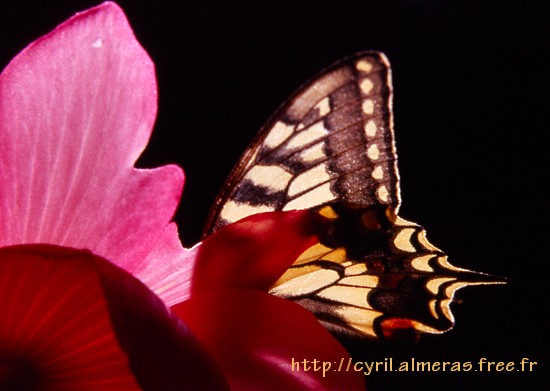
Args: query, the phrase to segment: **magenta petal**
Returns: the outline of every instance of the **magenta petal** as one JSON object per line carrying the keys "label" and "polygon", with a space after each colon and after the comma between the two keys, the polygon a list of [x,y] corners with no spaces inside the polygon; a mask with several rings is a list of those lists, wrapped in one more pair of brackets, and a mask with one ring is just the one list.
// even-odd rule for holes
{"label": "magenta petal", "polygon": [[250,216],[237,222],[222,228],[209,237],[196,248],[197,255],[192,284],[192,294],[209,292],[213,290],[230,288],[268,290],[276,281],[305,250],[318,241],[325,228],[324,219],[317,214],[307,211],[270,212]]}
{"label": "magenta petal", "polygon": [[0,389],[20,389],[24,382],[30,389],[51,390],[136,390],[139,384],[143,389],[161,391],[199,388],[223,389],[226,382],[217,366],[185,326],[167,310],[161,300],[153,295],[143,284],[112,264],[87,252],[45,245],[27,245],[0,248]]}
{"label": "magenta petal", "polygon": [[186,300],[190,297],[191,287],[191,281],[196,260],[196,251],[183,248],[178,237],[177,227],[175,223],[171,223],[166,229],[163,236],[156,244],[153,250],[133,272],[134,275],[140,276],[141,281],[144,283],[162,299],[168,307]]}
{"label": "magenta petal", "polygon": [[[194,333],[204,344],[220,365],[233,390],[364,390],[364,377],[362,373],[351,370],[346,371],[346,367],[350,361],[349,354],[315,318],[311,313],[294,303],[280,299],[263,292],[248,290],[227,290],[193,296],[190,300],[172,307],[173,311],[185,321]],[[306,372],[303,366],[303,360],[308,360]]]}
{"label": "magenta petal", "polygon": [[0,246],[27,243],[47,243],[76,248],[85,248],[114,262],[130,271],[139,266],[161,237],[176,208],[183,182],[183,174],[179,168],[170,166],[149,170],[138,170],[132,167],[150,137],[156,113],[157,90],[153,63],[135,38],[122,11],[113,3],[106,3],[75,16],[26,48],[12,61],[0,76]]}

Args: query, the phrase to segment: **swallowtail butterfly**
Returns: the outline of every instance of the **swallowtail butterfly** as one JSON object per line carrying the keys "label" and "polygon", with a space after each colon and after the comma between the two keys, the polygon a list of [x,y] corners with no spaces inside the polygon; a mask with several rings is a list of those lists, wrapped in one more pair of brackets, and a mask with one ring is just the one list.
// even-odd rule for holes
{"label": "swallowtail butterfly", "polygon": [[382,53],[369,51],[359,53],[332,65],[300,89],[279,109],[260,132],[234,169],[214,204],[204,234],[207,235],[226,225],[259,212],[301,209],[313,209],[331,221],[328,236],[304,252],[271,289],[272,294],[297,302],[311,311],[330,330],[367,337],[388,339],[416,337],[420,332],[437,333],[449,330],[455,322],[449,308],[456,290],[470,284],[484,283],[484,275],[452,266],[444,253],[427,241],[423,227],[398,217],[400,201],[399,179],[393,131],[391,69],[388,61]]}

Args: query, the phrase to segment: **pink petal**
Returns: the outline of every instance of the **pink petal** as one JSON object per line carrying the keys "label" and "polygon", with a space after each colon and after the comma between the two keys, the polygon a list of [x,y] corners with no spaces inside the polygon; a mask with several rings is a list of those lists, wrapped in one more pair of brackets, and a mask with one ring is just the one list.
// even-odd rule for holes
{"label": "pink petal", "polygon": [[140,276],[141,281],[144,283],[164,301],[168,307],[186,300],[190,297],[191,287],[191,281],[196,260],[196,250],[183,249],[178,237],[177,227],[175,223],[168,225],[162,238],[157,242],[155,247],[143,262],[133,271],[134,275]]}
{"label": "pink petal", "polygon": [[183,174],[177,166],[167,166],[150,170],[136,170],[133,165],[149,139],[155,118],[157,94],[154,65],[136,40],[122,11],[113,3],[105,3],[75,16],[26,48],[12,61],[0,76],[0,246],[27,243],[47,243],[76,248],[86,248],[132,271],[139,266],[164,233],[178,202],[183,182]]}
{"label": "pink petal", "polygon": [[195,249],[197,256],[192,285],[192,294],[198,293],[209,292],[216,289],[239,288],[255,289],[267,291],[298,257],[305,250],[319,240],[319,236],[325,229],[324,221],[320,216],[309,211],[291,211],[287,212],[272,212],[253,215],[233,224],[224,227],[208,238]]}
{"label": "pink petal", "polygon": [[[227,290],[213,293],[196,295],[189,300],[172,308],[175,313],[180,316],[213,355],[222,368],[233,390],[364,390],[364,375],[360,372],[345,370],[350,359],[346,351],[314,317],[311,313],[294,303],[277,298],[263,292],[248,290]],[[303,371],[303,360],[309,360],[310,371]],[[312,360],[317,360],[317,372]],[[326,372],[321,371],[324,364]]]}
{"label": "pink petal", "polygon": [[36,386],[28,389],[53,390],[134,390],[140,387],[150,390],[175,390],[205,387],[212,389],[225,389],[225,381],[219,369],[181,322],[169,313],[163,303],[142,284],[120,269],[105,261],[86,252],[42,245],[27,245],[0,249],[0,389],[19,389],[12,383],[31,382]]}

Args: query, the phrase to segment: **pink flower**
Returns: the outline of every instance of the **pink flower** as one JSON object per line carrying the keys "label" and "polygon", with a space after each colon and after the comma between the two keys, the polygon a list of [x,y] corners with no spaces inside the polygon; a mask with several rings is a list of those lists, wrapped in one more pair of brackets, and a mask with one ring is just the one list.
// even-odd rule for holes
{"label": "pink flower", "polygon": [[349,356],[330,334],[304,308],[266,294],[267,290],[324,228],[309,211],[256,215],[223,229],[192,250],[182,249],[175,224],[170,222],[178,202],[183,184],[183,172],[175,165],[146,170],[133,167],[150,136],[156,113],[156,83],[153,64],[136,40],[122,11],[114,3],[106,3],[77,15],[22,51],[0,76],[0,389],[14,386],[47,389],[162,389],[224,389],[228,384],[235,389],[307,389],[362,388],[362,375],[352,372],[295,371],[294,361],[312,360],[336,362]]}
{"label": "pink flower", "polygon": [[174,223],[169,223],[179,199],[183,181],[182,171],[173,165],[144,171],[132,167],[149,138],[156,113],[156,85],[153,63],[136,41],[122,11],[113,3],[106,3],[74,17],[25,49],[10,63],[0,76],[0,279],[0,389],[107,389],[120,390],[142,388],[164,390],[200,386],[224,387],[225,381],[217,366],[185,326],[167,310],[165,304],[137,280],[106,262],[102,257],[132,273],[155,290],[168,302],[185,290],[185,268],[173,254],[183,255]]}
{"label": "pink flower", "polygon": [[0,246],[33,243],[46,243],[75,248],[85,248],[134,274],[169,303],[178,301],[182,287],[176,283],[185,272],[170,253],[182,253],[175,225],[169,223],[179,200],[183,183],[183,173],[179,167],[167,166],[149,170],[137,169],[132,166],[149,140],[156,114],[157,90],[153,63],[135,38],[122,11],[113,2],[105,4],[77,15],[23,50],[2,73],[0,86]]}

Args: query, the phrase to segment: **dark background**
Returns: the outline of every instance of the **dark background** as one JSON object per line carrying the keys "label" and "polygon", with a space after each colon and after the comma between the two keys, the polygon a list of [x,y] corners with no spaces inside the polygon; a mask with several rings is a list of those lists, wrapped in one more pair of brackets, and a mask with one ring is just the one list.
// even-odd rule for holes
{"label": "dark background", "polygon": [[[160,95],[158,117],[152,141],[138,164],[146,168],[174,162],[185,168],[186,182],[182,205],[176,216],[184,243],[190,245],[198,240],[207,212],[228,173],[264,121],[302,83],[335,60],[363,49],[384,50],[393,65],[395,122],[403,203],[400,215],[425,226],[430,241],[447,252],[455,265],[511,278],[509,285],[472,288],[460,291],[453,309],[458,323],[452,331],[440,336],[426,335],[415,345],[349,342],[357,360],[409,360],[477,362],[482,356],[492,361],[520,361],[523,356],[539,363],[534,373],[377,373],[366,379],[369,390],[503,389],[506,385],[524,390],[549,389],[547,348],[549,324],[548,287],[548,147],[548,49],[541,2],[525,1],[512,5],[475,1],[363,1],[358,3],[311,1],[247,1],[230,2],[120,1],[140,42],[156,63]],[[18,51],[68,17],[98,1],[3,2],[0,14],[0,67],[4,67]]]}

